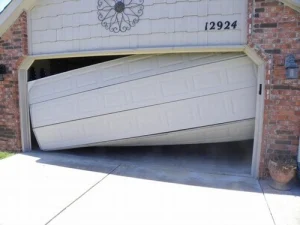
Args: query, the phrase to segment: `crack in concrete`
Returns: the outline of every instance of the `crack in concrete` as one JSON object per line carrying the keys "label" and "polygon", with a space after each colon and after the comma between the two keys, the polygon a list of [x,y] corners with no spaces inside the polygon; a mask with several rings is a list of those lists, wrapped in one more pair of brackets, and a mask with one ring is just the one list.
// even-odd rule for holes
{"label": "crack in concrete", "polygon": [[46,223],[44,224],[47,225],[51,223],[51,222],[61,214],[68,208],[71,206],[85,195],[90,191],[96,186],[100,183],[115,171],[122,165],[120,164],[117,166],[109,172],[102,178],[89,188],[83,193],[74,200],[59,212]]}
{"label": "crack in concrete", "polygon": [[263,189],[259,180],[258,179],[258,183],[261,189],[261,191],[263,195],[265,202],[268,208],[270,214],[272,218],[274,225],[276,225],[276,223],[273,215],[267,200],[265,196],[265,193]]}

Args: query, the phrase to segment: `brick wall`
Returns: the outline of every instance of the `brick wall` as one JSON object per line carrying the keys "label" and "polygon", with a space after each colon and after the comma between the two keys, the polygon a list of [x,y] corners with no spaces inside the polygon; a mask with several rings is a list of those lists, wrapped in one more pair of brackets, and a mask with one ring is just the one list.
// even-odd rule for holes
{"label": "brick wall", "polygon": [[264,177],[268,175],[267,166],[267,160],[271,154],[289,154],[296,155],[298,146],[300,114],[300,83],[299,79],[293,80],[289,80],[285,79],[285,72],[284,63],[286,55],[291,53],[295,54],[298,64],[300,64],[300,13],[286,6],[282,3],[276,0],[253,0],[249,0],[249,14],[254,13],[253,17],[249,19],[250,30],[248,37],[248,45],[255,49],[258,53],[266,62],[266,85],[265,104],[262,147],[260,167],[260,176]]}
{"label": "brick wall", "polygon": [[4,64],[7,68],[7,74],[4,75],[4,81],[0,81],[0,150],[19,151],[21,150],[21,139],[20,126],[19,107],[18,84],[18,69],[23,60],[25,55],[27,55],[27,21],[26,14],[24,11],[10,28],[0,39],[0,64]]}

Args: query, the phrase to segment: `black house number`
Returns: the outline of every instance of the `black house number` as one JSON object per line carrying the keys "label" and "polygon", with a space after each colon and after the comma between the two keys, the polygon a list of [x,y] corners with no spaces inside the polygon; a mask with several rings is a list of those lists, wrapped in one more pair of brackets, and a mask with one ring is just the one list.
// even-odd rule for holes
{"label": "black house number", "polygon": [[237,21],[232,22],[228,21],[222,22],[224,21],[220,21],[216,22],[206,22],[205,26],[205,30],[223,30],[221,29],[225,30],[236,29],[237,25]]}

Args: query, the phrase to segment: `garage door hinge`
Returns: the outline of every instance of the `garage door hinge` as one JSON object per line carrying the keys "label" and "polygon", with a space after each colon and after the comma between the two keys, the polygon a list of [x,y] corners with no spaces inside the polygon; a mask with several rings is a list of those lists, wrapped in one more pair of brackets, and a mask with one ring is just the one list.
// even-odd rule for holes
{"label": "garage door hinge", "polygon": [[262,84],[260,84],[259,87],[259,95],[262,95]]}

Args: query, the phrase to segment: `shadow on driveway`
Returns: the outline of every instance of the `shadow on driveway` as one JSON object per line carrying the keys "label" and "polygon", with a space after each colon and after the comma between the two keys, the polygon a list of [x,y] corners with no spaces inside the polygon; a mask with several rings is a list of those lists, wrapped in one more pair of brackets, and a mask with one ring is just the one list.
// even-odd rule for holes
{"label": "shadow on driveway", "polygon": [[[252,192],[262,192],[261,188],[257,180],[250,177],[249,172],[251,168],[251,158],[252,150],[250,145],[246,142],[243,146],[250,146],[245,148],[242,154],[239,148],[232,148],[232,145],[226,146],[229,150],[221,152],[217,149],[204,149],[200,152],[197,148],[183,146],[163,147],[142,147],[104,148],[88,148],[63,151],[50,152],[36,151],[25,153],[29,156],[33,156],[38,158],[37,162],[39,163],[90,171],[99,172],[108,172],[104,165],[109,165],[114,164],[120,166],[111,174],[123,176],[172,183],[222,189]],[[289,192],[283,192],[280,194],[293,195],[299,195],[297,188]]]}

